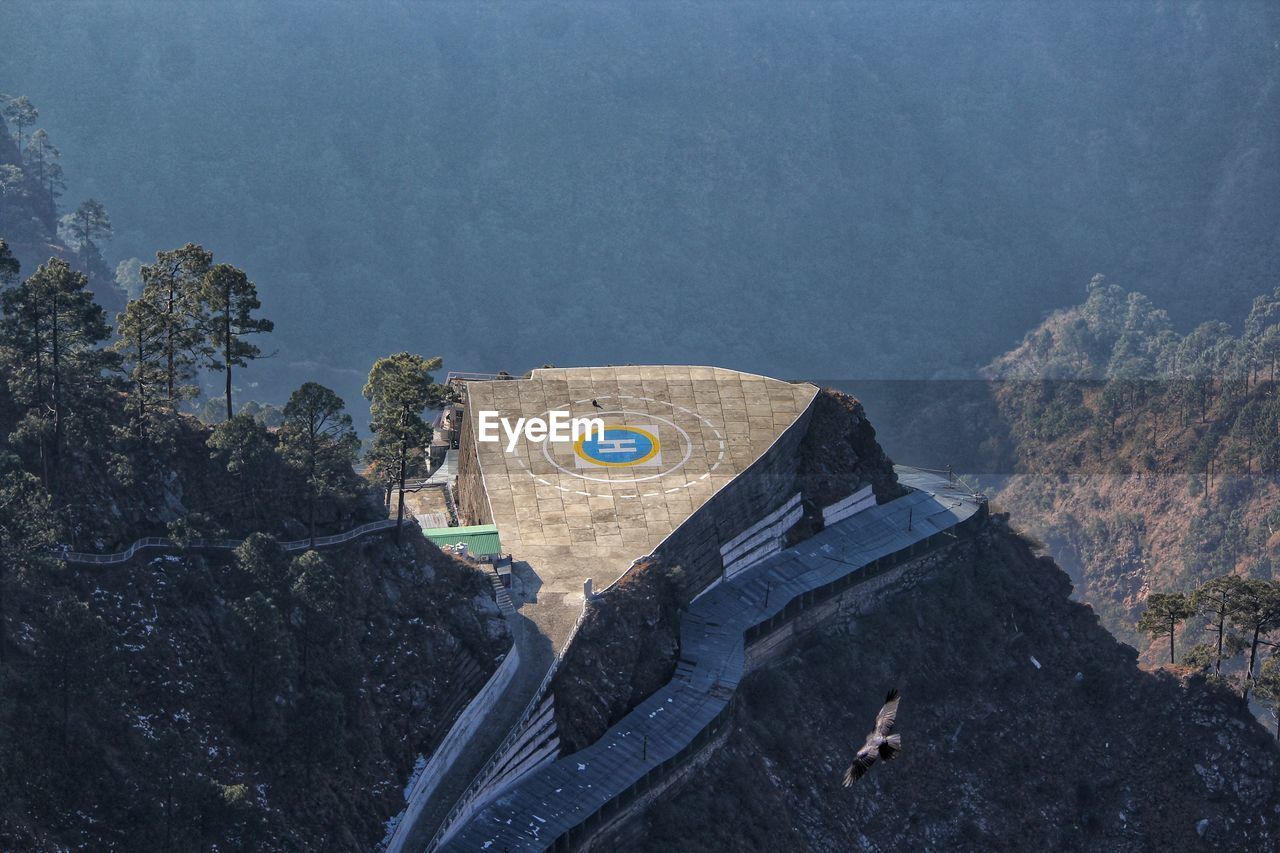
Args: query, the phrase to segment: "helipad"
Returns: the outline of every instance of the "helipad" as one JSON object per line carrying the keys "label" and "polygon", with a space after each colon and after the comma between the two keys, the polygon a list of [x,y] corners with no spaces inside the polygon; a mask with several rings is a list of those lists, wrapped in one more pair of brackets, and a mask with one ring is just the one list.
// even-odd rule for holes
{"label": "helipad", "polygon": [[[674,528],[757,459],[805,412],[817,388],[719,368],[678,366],[536,369],[527,380],[469,382],[459,483],[461,507],[467,523],[494,523],[517,563],[527,563],[515,604],[560,648],[582,608],[584,579],[591,578],[597,590],[613,582],[638,558],[651,552]],[[478,412],[493,411],[506,418],[547,418],[554,409],[576,417],[599,417],[606,432],[563,443],[521,439],[509,453],[504,442],[475,442]]]}
{"label": "helipad", "polygon": [[[723,570],[724,546],[796,496],[797,452],[817,388],[719,368],[679,366],[536,369],[528,379],[468,379],[457,466],[457,508],[464,525],[496,524],[504,548],[512,554],[513,650],[503,662],[506,686],[455,722],[446,760],[415,793],[387,851],[423,849],[435,832],[447,832],[505,782],[555,757],[558,747],[554,715],[538,708],[546,678],[584,611],[584,581],[589,578],[600,592],[669,537],[691,587],[703,588]],[[488,419],[560,421],[552,412],[600,420],[603,430],[550,444],[522,431],[509,453],[506,441],[478,441],[480,412]]]}

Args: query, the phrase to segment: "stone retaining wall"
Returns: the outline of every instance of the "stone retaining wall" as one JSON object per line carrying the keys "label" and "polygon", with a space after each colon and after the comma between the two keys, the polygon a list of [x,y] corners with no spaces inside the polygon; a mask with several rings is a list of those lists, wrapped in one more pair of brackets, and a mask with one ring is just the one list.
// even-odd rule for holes
{"label": "stone retaining wall", "polygon": [[459,447],[457,483],[457,511],[462,525],[493,524],[492,516],[477,455],[476,445],[472,438],[472,418],[462,418],[461,437]]}
{"label": "stone retaining wall", "polygon": [[709,499],[655,548],[653,555],[664,561],[680,565],[685,571],[689,598],[693,597],[722,576],[724,569],[721,547],[786,503],[798,490],[799,447],[808,428],[812,410],[811,404],[779,437],[771,447],[732,481]]}
{"label": "stone retaining wall", "polygon": [[[797,596],[772,618],[754,626],[744,634],[744,674],[779,660],[793,649],[796,640],[815,630],[844,630],[856,617],[877,608],[889,595],[914,588],[941,566],[973,547],[972,540],[985,526],[989,514],[985,502],[978,513],[946,532],[941,532],[847,574],[835,582]],[[581,824],[556,839],[550,849],[560,851],[617,849],[629,836],[628,825],[661,796],[676,791],[697,767],[706,762],[732,730],[732,701],[719,716],[698,735],[681,753],[659,766],[626,791],[608,802]]]}

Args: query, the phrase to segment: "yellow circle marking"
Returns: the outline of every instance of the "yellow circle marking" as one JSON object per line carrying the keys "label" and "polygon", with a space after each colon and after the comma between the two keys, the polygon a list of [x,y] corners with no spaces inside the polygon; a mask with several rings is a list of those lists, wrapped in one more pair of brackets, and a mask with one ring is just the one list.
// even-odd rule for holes
{"label": "yellow circle marking", "polygon": [[607,462],[588,455],[583,451],[582,446],[591,433],[587,432],[578,438],[574,443],[574,452],[581,458],[593,464],[606,467],[632,467],[643,463],[656,456],[660,449],[660,444],[657,436],[639,427],[622,425],[606,425],[605,429],[632,432],[642,435],[649,439],[651,443],[650,451],[643,457],[625,462]]}

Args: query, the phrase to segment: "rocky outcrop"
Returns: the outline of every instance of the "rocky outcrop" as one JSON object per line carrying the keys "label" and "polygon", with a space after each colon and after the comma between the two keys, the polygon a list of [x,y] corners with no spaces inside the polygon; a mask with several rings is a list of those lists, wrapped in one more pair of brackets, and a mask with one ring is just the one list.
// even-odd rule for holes
{"label": "rocky outcrop", "polygon": [[810,423],[801,445],[798,484],[807,503],[817,507],[829,506],[867,484],[872,485],[878,503],[884,503],[906,492],[898,482],[893,465],[876,438],[876,433],[861,403],[852,395],[831,389],[822,389],[814,401]]}
{"label": "rocky outcrop", "polygon": [[640,702],[671,679],[679,654],[680,612],[685,593],[683,572],[677,567],[654,560],[639,565],[606,594],[590,603],[588,614],[551,686],[555,699],[556,727],[561,740],[561,754],[569,754],[590,744]]}

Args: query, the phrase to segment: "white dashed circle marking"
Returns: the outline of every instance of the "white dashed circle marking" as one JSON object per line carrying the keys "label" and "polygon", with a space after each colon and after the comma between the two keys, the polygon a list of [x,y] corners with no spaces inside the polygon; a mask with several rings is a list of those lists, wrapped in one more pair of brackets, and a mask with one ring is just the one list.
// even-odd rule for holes
{"label": "white dashed circle marking", "polygon": [[[655,474],[623,480],[588,476],[567,469],[550,457],[549,447],[544,444],[543,453],[548,462],[562,472],[577,479],[605,483],[625,484],[658,479],[680,470],[692,455],[693,442],[687,431],[672,421],[652,413],[621,410],[603,411],[599,415],[630,415],[634,417],[655,419],[676,430],[684,440],[685,446],[681,459],[675,466]],[[582,405],[603,400],[637,400],[670,407],[673,411],[687,415],[700,422],[713,432],[718,440],[718,452],[708,471],[696,479],[665,490],[668,495],[705,480],[723,463],[726,453],[726,443],[722,432],[707,418],[692,410],[653,398],[630,395],[603,395],[599,397],[573,401],[570,405]],[[617,494],[613,492],[591,492],[573,489],[551,482],[533,473],[525,459],[517,455],[520,466],[537,482],[562,492],[591,497],[607,497],[629,499],[659,496],[663,491],[653,491],[640,494]],[[547,415],[555,409],[548,409],[541,414]],[[564,411],[566,405],[555,408]]]}

